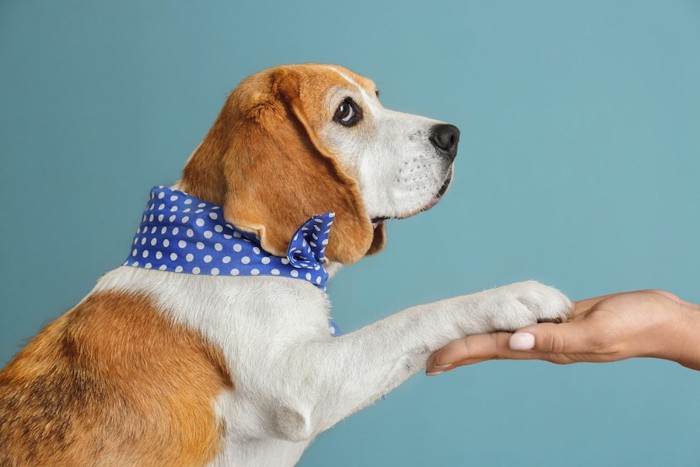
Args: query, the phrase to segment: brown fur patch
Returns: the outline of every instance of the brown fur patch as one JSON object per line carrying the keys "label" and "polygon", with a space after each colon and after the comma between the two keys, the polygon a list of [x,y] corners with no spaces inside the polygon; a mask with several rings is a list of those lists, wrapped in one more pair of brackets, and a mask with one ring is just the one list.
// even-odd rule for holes
{"label": "brown fur patch", "polygon": [[0,374],[0,465],[168,465],[203,465],[214,457],[219,449],[223,428],[215,419],[213,404],[215,398],[223,388],[231,388],[232,384],[221,352],[204,341],[198,334],[169,320],[143,295],[108,292],[94,295],[46,327]]}
{"label": "brown fur patch", "polygon": [[[185,168],[181,188],[190,194],[224,206],[226,220],[258,235],[264,248],[273,254],[284,255],[294,231],[312,215],[333,211],[336,215],[326,254],[332,260],[347,264],[357,261],[367,254],[377,252],[384,246],[384,226],[373,229],[355,180],[341,168],[337,158],[318,137],[319,128],[333,117],[326,107],[326,96],[333,87],[346,84],[339,74],[324,66],[308,64],[278,67],[258,73],[245,80],[231,93],[212,128]],[[373,94],[374,83],[338,66]]]}
{"label": "brown fur patch", "polygon": [[373,238],[372,243],[369,250],[367,251],[366,255],[372,255],[377,253],[381,251],[384,247],[386,243],[386,227],[384,222],[379,222],[374,228]]}

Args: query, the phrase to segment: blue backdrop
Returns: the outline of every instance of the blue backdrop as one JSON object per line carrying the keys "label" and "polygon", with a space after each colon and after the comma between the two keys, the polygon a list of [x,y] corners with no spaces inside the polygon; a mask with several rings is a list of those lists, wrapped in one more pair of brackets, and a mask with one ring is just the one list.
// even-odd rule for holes
{"label": "blue backdrop", "polygon": [[[4,364],[40,327],[82,299],[101,274],[124,259],[150,186],[175,182],[185,161],[213,121],[227,93],[246,75],[275,64],[312,61],[339,63],[377,80],[386,106],[438,118],[458,125],[462,131],[455,184],[446,199],[429,213],[389,225],[386,252],[340,272],[329,288],[336,318],[346,332],[408,306],[533,277],[556,286],[576,299],[626,289],[665,288],[700,303],[700,1],[587,0],[343,2],[245,2],[125,1],[119,2],[3,0],[0,4],[0,364]],[[322,435],[305,454],[300,466],[591,466],[697,466],[700,461],[700,374],[667,361],[639,360],[607,365],[556,366],[537,362],[491,362],[432,378],[417,376],[389,396]],[[415,244],[428,241],[436,247],[434,256],[415,257]]]}

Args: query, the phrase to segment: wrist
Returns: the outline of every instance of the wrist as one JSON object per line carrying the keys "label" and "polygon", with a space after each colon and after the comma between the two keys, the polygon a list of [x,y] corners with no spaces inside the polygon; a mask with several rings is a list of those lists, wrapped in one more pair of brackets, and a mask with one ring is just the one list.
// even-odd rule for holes
{"label": "wrist", "polygon": [[677,311],[674,314],[673,322],[671,325],[674,330],[674,334],[670,337],[675,344],[675,352],[671,359],[682,365],[696,370],[700,370],[700,308],[694,305],[685,303],[679,303]]}

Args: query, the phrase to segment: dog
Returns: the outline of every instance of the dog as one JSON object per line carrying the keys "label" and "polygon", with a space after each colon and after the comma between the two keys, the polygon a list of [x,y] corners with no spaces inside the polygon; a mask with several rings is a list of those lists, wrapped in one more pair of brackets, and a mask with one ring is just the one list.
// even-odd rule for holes
{"label": "dog", "polygon": [[435,206],[450,186],[460,133],[456,126],[383,108],[374,82],[338,65],[303,64],[275,67],[246,78],[228,97],[212,128],[187,161],[181,179],[173,187],[154,187],[126,262],[100,278],[95,288],[77,305],[43,329],[0,373],[0,465],[166,465],[293,466],[316,435],[381,397],[424,367],[428,355],[452,340],[470,334],[515,329],[544,320],[564,320],[571,309],[570,301],[555,289],[529,281],[410,308],[354,332],[334,337],[324,283],[341,267],[380,251],[386,242],[386,221],[408,217]]}

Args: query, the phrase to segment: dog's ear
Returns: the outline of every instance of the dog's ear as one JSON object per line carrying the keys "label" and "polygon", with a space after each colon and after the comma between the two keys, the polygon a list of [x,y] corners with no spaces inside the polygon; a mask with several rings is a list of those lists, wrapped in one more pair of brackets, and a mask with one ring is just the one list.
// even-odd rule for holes
{"label": "dog's ear", "polygon": [[[276,255],[285,256],[290,239],[301,224],[313,215],[329,212],[336,212],[326,253],[330,260],[346,264],[357,261],[366,255],[380,250],[384,243],[384,228],[381,224],[374,230],[364,206],[357,183],[343,171],[336,159],[321,143],[309,123],[300,98],[300,78],[293,70],[279,69],[269,74],[246,80],[232,93],[208,136],[189,161],[183,179],[183,189],[197,196],[192,190],[195,179],[201,197],[223,205],[225,218],[233,224],[258,236],[264,249]],[[201,184],[210,184],[211,188],[204,188]]]}
{"label": "dog's ear", "polygon": [[386,243],[386,228],[384,222],[380,222],[374,227],[373,238],[370,248],[365,255],[372,255],[377,253],[381,251],[384,247]]}

